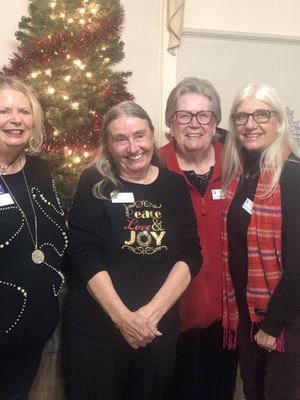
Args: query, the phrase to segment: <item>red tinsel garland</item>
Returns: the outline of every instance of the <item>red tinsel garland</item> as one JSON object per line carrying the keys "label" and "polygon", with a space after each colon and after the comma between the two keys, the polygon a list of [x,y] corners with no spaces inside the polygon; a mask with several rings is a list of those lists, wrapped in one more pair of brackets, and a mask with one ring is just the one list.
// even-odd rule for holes
{"label": "red tinsel garland", "polygon": [[62,33],[56,34],[48,38],[41,39],[33,44],[32,43],[25,46],[19,46],[18,53],[13,53],[9,66],[4,66],[2,72],[6,75],[14,75],[22,78],[30,73],[29,66],[38,63],[49,64],[56,58],[67,59],[68,54],[72,53],[79,57],[84,57],[84,51],[93,45],[96,46],[100,43],[107,42],[120,35],[121,29],[121,25],[124,19],[124,11],[121,7],[114,15],[103,17],[95,22],[87,24],[80,33],[76,34],[66,31],[63,35]]}

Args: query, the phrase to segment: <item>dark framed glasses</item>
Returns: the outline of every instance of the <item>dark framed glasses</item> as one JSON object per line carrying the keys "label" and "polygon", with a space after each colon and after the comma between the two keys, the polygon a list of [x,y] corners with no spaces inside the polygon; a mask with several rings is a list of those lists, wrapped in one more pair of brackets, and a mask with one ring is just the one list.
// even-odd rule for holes
{"label": "dark framed glasses", "polygon": [[215,115],[216,114],[212,111],[200,111],[197,113],[192,113],[188,111],[187,111],[180,110],[175,112],[175,115],[178,123],[184,125],[191,123],[192,119],[195,117],[198,123],[202,125],[207,125],[211,122]]}
{"label": "dark framed glasses", "polygon": [[276,111],[272,110],[257,110],[252,113],[240,112],[239,112],[232,114],[231,117],[235,125],[243,125],[247,124],[250,116],[254,119],[253,120],[259,124],[262,123],[267,123],[270,119],[272,113],[276,113]]}

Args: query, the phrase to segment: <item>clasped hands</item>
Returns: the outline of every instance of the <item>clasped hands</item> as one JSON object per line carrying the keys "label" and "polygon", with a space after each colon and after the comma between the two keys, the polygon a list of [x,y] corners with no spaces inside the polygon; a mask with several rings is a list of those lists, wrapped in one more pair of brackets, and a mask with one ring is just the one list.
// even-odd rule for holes
{"label": "clasped hands", "polygon": [[157,328],[159,317],[155,313],[151,312],[150,308],[146,305],[133,312],[130,311],[126,312],[126,315],[123,315],[121,320],[116,323],[117,328],[119,329],[122,335],[127,342],[132,348],[137,349],[145,346],[153,341],[157,337],[163,335]]}
{"label": "clasped hands", "polygon": [[261,329],[260,329],[254,337],[254,339],[258,346],[264,349],[269,352],[276,350],[276,337],[269,335]]}

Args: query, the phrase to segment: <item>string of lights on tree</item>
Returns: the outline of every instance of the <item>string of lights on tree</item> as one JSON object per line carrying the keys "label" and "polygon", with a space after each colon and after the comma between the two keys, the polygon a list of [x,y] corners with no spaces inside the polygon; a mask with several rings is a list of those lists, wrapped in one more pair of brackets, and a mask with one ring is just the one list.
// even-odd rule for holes
{"label": "string of lights on tree", "polygon": [[121,101],[134,99],[126,89],[127,79],[132,73],[114,70],[113,66],[124,58],[123,43],[120,39],[121,29],[124,18],[124,11],[117,0],[30,0],[28,10],[29,16],[23,16],[19,24],[19,29],[15,35],[20,44],[10,59],[9,65],[3,66],[2,73],[11,76],[17,76],[32,87],[42,105],[45,116],[46,139],[44,146],[44,156],[49,159],[56,173],[60,177],[63,190],[73,192],[79,169],[90,160],[94,150],[97,146],[103,114],[113,105]]}

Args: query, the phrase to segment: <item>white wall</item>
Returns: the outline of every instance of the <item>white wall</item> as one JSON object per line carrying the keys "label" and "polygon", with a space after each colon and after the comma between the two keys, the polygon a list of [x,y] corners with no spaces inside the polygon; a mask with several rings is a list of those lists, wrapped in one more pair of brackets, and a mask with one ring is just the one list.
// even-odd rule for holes
{"label": "white wall", "polygon": [[300,13],[300,4],[299,0],[212,0],[208,1],[198,0],[185,0],[185,8],[184,27],[189,28],[196,28],[247,32],[273,34],[290,36],[291,35],[300,36],[300,31],[299,17]]}
{"label": "white wall", "polygon": [[0,59],[0,67],[8,63],[9,57],[16,48],[18,43],[14,35],[18,28],[18,24],[20,20],[22,15],[27,15],[28,4],[28,0],[11,0],[8,2],[1,1],[0,10],[1,15],[2,15],[0,27],[1,46]]}
{"label": "white wall", "polygon": [[125,44],[125,58],[118,67],[118,69],[127,70],[133,73],[129,80],[128,88],[135,97],[135,101],[145,108],[153,121],[156,130],[157,136],[159,136],[161,121],[162,98],[161,94],[162,78],[162,38],[164,27],[164,2],[160,0],[120,0],[125,9],[125,21],[122,39]]}
{"label": "white wall", "polygon": [[167,51],[169,36],[167,28],[167,0],[120,0],[125,9],[126,17],[122,38],[125,43],[125,58],[118,67],[124,70],[130,70],[133,74],[129,81],[128,89],[135,95],[136,101],[146,109],[150,116],[155,127],[157,144],[161,144],[165,142],[165,133],[166,129],[164,121],[164,111],[167,97],[169,92],[176,83],[177,58],[173,56]]}

